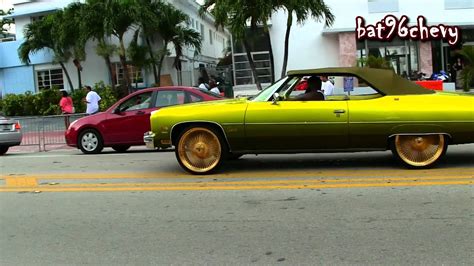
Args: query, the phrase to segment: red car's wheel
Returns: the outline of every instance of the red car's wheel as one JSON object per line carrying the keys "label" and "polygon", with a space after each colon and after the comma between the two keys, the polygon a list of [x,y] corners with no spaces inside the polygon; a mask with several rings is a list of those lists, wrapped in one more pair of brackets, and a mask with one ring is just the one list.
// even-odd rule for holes
{"label": "red car's wheel", "polygon": [[103,143],[102,138],[99,132],[93,129],[86,129],[80,133],[78,140],[78,146],[84,154],[96,154],[101,152],[103,148]]}

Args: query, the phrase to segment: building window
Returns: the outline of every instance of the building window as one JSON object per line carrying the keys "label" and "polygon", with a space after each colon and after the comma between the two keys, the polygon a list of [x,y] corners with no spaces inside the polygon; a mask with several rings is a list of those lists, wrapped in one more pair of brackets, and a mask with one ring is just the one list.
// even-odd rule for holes
{"label": "building window", "polygon": [[[415,42],[396,38],[390,42],[384,42],[372,40],[357,41],[357,54],[359,66],[364,66],[368,63],[367,58],[371,56],[374,58],[383,58],[396,73],[404,77],[410,77],[414,71],[419,71],[419,65],[418,42]],[[370,67],[378,67],[376,66],[367,65]],[[377,64],[381,62],[372,62]]]}
{"label": "building window", "polygon": [[368,12],[371,13],[377,13],[394,12],[398,12],[399,10],[399,5],[398,0],[368,0]]}
{"label": "building window", "polygon": [[[128,65],[128,68],[131,85],[135,85],[142,86],[144,85],[144,82],[142,70],[135,67],[131,65]],[[117,84],[123,84],[125,83],[124,76],[124,72],[121,63],[113,63],[113,71],[114,71],[113,75],[115,78]]]}
{"label": "building window", "polygon": [[37,87],[39,91],[46,89],[54,88],[57,89],[64,89],[64,82],[62,69],[58,69],[40,70],[36,72]]}
{"label": "building window", "polygon": [[201,24],[200,27],[201,25],[200,31],[202,40],[204,41],[205,40],[204,36],[205,38],[205,33],[204,26],[201,22]]}
{"label": "building window", "polygon": [[209,29],[209,39],[211,46],[213,43],[213,34],[211,29]]}
{"label": "building window", "polygon": [[[247,30],[246,35],[252,41],[249,43],[252,57],[255,65],[258,79],[261,83],[272,83],[274,79],[273,74],[273,68],[270,56],[270,39],[268,33],[262,28],[260,28],[255,31]],[[233,56],[234,68],[234,75],[235,85],[255,84],[255,80],[249,63],[245,49],[240,42],[234,42]]]}
{"label": "building window", "polygon": [[472,0],[446,0],[444,1],[445,5],[445,9],[467,9],[474,8],[474,1]]}

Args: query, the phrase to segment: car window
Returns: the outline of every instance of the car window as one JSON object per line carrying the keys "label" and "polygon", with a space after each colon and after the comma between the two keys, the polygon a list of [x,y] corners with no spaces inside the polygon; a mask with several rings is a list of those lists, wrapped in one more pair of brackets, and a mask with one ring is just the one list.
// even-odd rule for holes
{"label": "car window", "polygon": [[[377,98],[383,96],[379,92],[369,85],[368,83],[357,77],[352,75],[339,75],[328,76],[328,81],[322,82],[320,92],[324,94],[324,100],[335,101],[358,100],[363,100]],[[291,80],[282,86],[279,91],[279,95],[285,95],[285,99],[290,99],[304,93],[308,85],[307,81],[312,76],[301,76],[295,83]]]}
{"label": "car window", "polygon": [[192,93],[188,93],[189,98],[189,102],[191,103],[195,102],[199,102],[203,101],[203,98],[202,97]]}
{"label": "car window", "polygon": [[123,112],[124,111],[130,111],[143,109],[150,108],[150,105],[152,96],[152,92],[146,92],[134,96],[127,100],[123,103],[120,105],[119,110]]}
{"label": "car window", "polygon": [[158,91],[154,107],[162,107],[180,104],[184,104],[185,100],[185,94],[183,91],[171,90],[168,90],[164,91]]}
{"label": "car window", "polygon": [[326,100],[362,100],[375,98],[383,96],[380,93],[363,80],[355,76],[348,75],[348,76],[332,76],[333,89],[332,94],[326,96]]}

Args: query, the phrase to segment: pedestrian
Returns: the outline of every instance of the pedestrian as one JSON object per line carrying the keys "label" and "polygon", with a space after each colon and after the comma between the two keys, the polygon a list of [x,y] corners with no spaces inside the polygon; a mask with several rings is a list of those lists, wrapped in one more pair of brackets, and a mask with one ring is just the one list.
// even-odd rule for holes
{"label": "pedestrian", "polygon": [[322,82],[322,90],[325,97],[333,94],[334,88],[333,82],[329,81],[328,76],[320,76],[320,78]]}
{"label": "pedestrian", "polygon": [[67,91],[65,90],[61,90],[62,96],[60,101],[59,104],[61,111],[64,116],[65,121],[65,125],[66,129],[69,127],[70,121],[70,114],[72,114],[75,112],[72,98],[69,96]]}
{"label": "pedestrian", "polygon": [[199,77],[198,80],[198,85],[199,83],[198,87],[199,89],[207,91],[209,90],[209,85],[205,83],[204,79],[203,77]]}
{"label": "pedestrian", "polygon": [[220,95],[220,91],[215,80],[211,79],[209,82],[209,87],[210,87],[209,91],[214,93]]}
{"label": "pedestrian", "polygon": [[83,101],[87,104],[86,113],[87,115],[91,115],[99,112],[99,106],[101,99],[101,98],[95,91],[94,92],[90,86],[85,86],[85,90],[87,91],[87,94],[84,100]]}
{"label": "pedestrian", "polygon": [[453,70],[455,71],[455,89],[459,90],[462,89],[463,89],[464,83],[463,77],[462,77],[461,73],[464,67],[464,65],[460,57],[459,56],[456,60],[456,61],[453,66]]}

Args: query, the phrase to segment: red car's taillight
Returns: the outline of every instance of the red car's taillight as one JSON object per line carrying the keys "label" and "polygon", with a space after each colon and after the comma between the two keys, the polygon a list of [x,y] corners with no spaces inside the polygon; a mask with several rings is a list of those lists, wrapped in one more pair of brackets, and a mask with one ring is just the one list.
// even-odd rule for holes
{"label": "red car's taillight", "polygon": [[15,129],[17,130],[21,129],[21,126],[19,122],[18,122],[16,123],[15,124]]}

